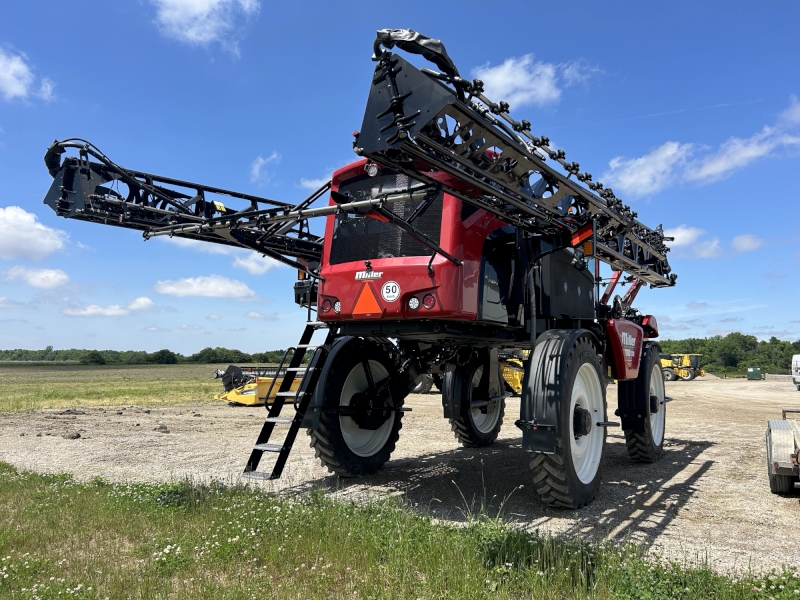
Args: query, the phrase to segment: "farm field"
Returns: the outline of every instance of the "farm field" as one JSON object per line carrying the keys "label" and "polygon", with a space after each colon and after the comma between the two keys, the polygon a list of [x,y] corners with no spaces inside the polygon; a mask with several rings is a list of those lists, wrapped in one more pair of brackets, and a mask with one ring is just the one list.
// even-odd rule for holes
{"label": "farm field", "polygon": [[[633,541],[668,559],[705,562],[720,571],[800,565],[800,535],[796,527],[799,496],[779,497],[770,494],[766,479],[763,435],[767,419],[780,416],[780,407],[800,404],[800,395],[790,383],[706,378],[694,381],[667,383],[667,393],[676,400],[668,405],[665,455],[656,465],[637,465],[629,461],[621,433],[610,434],[603,484],[594,503],[584,510],[569,512],[545,508],[530,490],[529,456],[520,449],[520,434],[513,424],[520,400],[510,399],[500,441],[488,450],[460,449],[441,415],[440,395],[411,395],[396,453],[381,474],[354,480],[338,480],[317,464],[312,452],[300,438],[282,479],[263,487],[289,493],[325,488],[333,498],[360,500],[397,494],[422,513],[446,520],[463,521],[466,513],[477,512],[482,505],[491,516],[502,508],[505,520],[527,530],[614,541]],[[232,407],[208,399],[222,386],[208,377],[216,366],[114,367],[14,367],[0,366],[4,386],[0,399],[0,459],[22,469],[48,473],[73,473],[80,481],[100,477],[113,481],[165,481],[179,480],[236,482],[257,433],[263,409]],[[37,402],[37,386],[48,390],[46,398]],[[613,407],[616,391],[612,384],[607,391]],[[126,389],[124,398],[113,395]]]}

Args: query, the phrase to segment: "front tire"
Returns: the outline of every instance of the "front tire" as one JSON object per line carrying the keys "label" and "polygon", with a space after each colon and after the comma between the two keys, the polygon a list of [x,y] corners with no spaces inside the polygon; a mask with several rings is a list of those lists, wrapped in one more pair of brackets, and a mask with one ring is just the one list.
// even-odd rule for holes
{"label": "front tire", "polygon": [[[563,339],[557,331],[543,333],[550,338],[538,342],[531,365],[542,365],[529,376],[538,379],[533,385],[542,385],[559,398],[559,433],[554,454],[537,453],[531,463],[535,490],[544,503],[557,507],[575,509],[588,505],[594,498],[601,482],[607,429],[597,423],[606,421],[606,389],[597,348],[584,336],[577,338],[569,349],[565,361],[562,353]],[[552,366],[553,361],[565,365],[562,370]],[[576,426],[582,427],[584,432],[576,431]]]}
{"label": "front tire", "polygon": [[696,375],[695,371],[691,369],[686,369],[687,376],[679,378],[684,381],[691,381],[695,379]]}
{"label": "front tire", "polygon": [[663,368],[663,377],[664,381],[675,381],[677,378],[677,376],[672,368],[666,367],[668,368]]}
{"label": "front tire", "polygon": [[501,429],[505,407],[505,398],[498,399],[483,407],[471,408],[474,401],[489,400],[489,383],[488,360],[480,360],[474,358],[465,365],[457,367],[455,371],[447,373],[444,378],[442,392],[446,399],[452,398],[456,406],[460,406],[460,415],[458,419],[449,419],[451,427],[457,440],[465,447],[485,447],[491,445],[497,438]]}
{"label": "front tire", "polygon": [[[639,427],[624,431],[628,454],[634,461],[653,463],[659,459],[663,451],[665,427],[665,389],[657,347],[652,346],[645,351],[637,380],[620,384],[618,394],[623,395],[633,395],[626,404],[635,408],[636,413],[643,416]],[[624,399],[620,397],[620,406],[626,405]]]}
{"label": "front tire", "polygon": [[[318,383],[324,389],[325,409],[320,416],[318,428],[308,432],[311,439],[310,444],[321,464],[340,477],[352,477],[374,473],[381,469],[394,451],[401,427],[402,413],[398,411],[369,409],[363,400],[365,392],[370,392],[372,379],[373,392],[382,389],[394,373],[393,361],[379,345],[359,339],[352,342],[346,349],[335,356],[326,378]],[[336,409],[358,410],[356,415],[337,414]]]}

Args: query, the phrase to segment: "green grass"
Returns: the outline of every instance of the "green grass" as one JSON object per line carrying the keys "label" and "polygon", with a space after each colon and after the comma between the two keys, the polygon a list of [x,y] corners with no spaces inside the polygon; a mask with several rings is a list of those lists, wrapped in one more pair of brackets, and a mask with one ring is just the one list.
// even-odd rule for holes
{"label": "green grass", "polygon": [[510,528],[497,519],[474,517],[463,528],[440,524],[411,510],[395,499],[362,505],[332,501],[320,492],[291,499],[275,497],[242,487],[138,484],[78,483],[68,477],[19,472],[0,462],[0,598],[258,598],[410,598],[544,598],[548,599],[599,598],[648,599],[795,598],[800,590],[800,579],[788,571],[737,580],[715,574],[706,566],[669,563],[648,558],[635,547],[594,545],[529,534]]}
{"label": "green grass", "polygon": [[214,370],[228,365],[106,365],[102,366],[46,363],[0,363],[0,379],[3,385],[3,390],[0,396],[0,412],[84,406],[152,405],[204,401],[214,401],[213,396],[223,391],[220,381],[212,378]]}

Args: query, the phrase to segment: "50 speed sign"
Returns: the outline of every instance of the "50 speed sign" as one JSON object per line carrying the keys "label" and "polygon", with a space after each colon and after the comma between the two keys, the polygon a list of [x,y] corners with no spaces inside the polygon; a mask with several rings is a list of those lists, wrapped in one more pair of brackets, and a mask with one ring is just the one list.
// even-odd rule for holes
{"label": "50 speed sign", "polygon": [[381,291],[382,298],[387,302],[392,302],[396,301],[399,297],[401,292],[400,287],[398,283],[394,281],[388,281],[382,286]]}

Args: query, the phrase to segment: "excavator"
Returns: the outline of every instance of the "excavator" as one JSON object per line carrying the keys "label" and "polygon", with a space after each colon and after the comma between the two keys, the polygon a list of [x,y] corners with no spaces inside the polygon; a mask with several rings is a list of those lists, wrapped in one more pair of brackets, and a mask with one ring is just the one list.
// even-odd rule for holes
{"label": "excavator", "polygon": [[[266,415],[243,471],[244,478],[269,480],[280,477],[301,428],[322,464],[341,477],[368,475],[383,468],[398,444],[408,395],[426,375],[442,381],[442,413],[461,446],[478,449],[493,445],[505,423],[507,397],[501,367],[503,353],[523,351],[520,411],[509,423],[521,433],[521,451],[531,453],[531,490],[547,505],[572,509],[590,504],[601,484],[608,429],[622,428],[631,460],[653,463],[662,455],[667,398],[659,355],[657,319],[632,306],[641,287],[664,288],[677,283],[666,256],[669,250],[662,227],[645,226],[631,208],[542,135],[535,135],[530,121],[512,118],[509,103],[487,98],[482,80],[463,78],[441,41],[407,29],[378,30],[372,49],[374,65],[363,120],[351,143],[357,160],[334,171],[332,180],[298,203],[290,203],[121,167],[88,141],[76,138],[53,142],[44,159],[54,182],[43,201],[62,217],[142,232],[144,239],[170,236],[251,249],[299,270],[293,294],[307,321],[297,344],[288,349],[276,372],[275,391],[265,395]],[[607,384],[618,380],[616,405],[609,407]],[[324,218],[324,235],[311,232],[310,219]],[[404,56],[419,55],[430,65],[418,68]],[[264,456],[272,456],[271,466],[261,469]],[[613,294],[618,286],[628,286],[623,296]]]}

